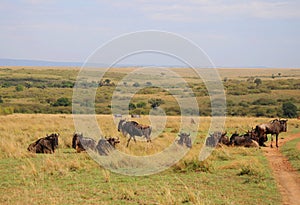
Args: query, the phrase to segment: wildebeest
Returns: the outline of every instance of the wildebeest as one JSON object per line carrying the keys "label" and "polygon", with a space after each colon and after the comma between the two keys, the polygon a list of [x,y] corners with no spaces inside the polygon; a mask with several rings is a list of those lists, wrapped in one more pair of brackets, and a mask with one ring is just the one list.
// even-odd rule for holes
{"label": "wildebeest", "polygon": [[140,118],[141,116],[137,114],[131,114],[131,118]]}
{"label": "wildebeest", "polygon": [[240,135],[236,133],[232,134],[231,138],[230,136],[230,141],[228,145],[240,146],[249,147],[259,147],[259,146],[258,142],[253,139],[252,140],[252,136],[250,132],[247,133],[243,135]]}
{"label": "wildebeest", "polygon": [[267,134],[271,134],[271,147],[273,147],[272,143],[273,141],[273,136],[275,133],[276,137],[276,146],[278,149],[278,137],[279,133],[288,131],[287,130],[287,121],[289,120],[282,119],[284,120],[274,119],[268,123],[262,124],[256,126],[255,130],[259,137],[260,141],[260,146],[262,140],[260,139],[264,139],[266,142],[267,136]]}
{"label": "wildebeest", "polygon": [[151,142],[151,138],[150,137],[152,129],[150,126],[146,125],[141,125],[134,121],[126,121],[125,119],[121,119],[118,125],[118,130],[120,133],[121,131],[123,135],[126,136],[129,134],[129,138],[126,146],[127,146],[127,148],[132,137],[136,143],[135,135],[136,136],[140,136],[140,137],[144,136],[146,138],[147,142]]}
{"label": "wildebeest", "polygon": [[109,154],[109,152],[110,152],[115,149],[115,145],[118,143],[120,143],[119,138],[116,138],[111,137],[107,138],[103,139],[103,138],[99,140],[97,145],[96,148],[97,152],[101,155],[105,155],[105,156]]}
{"label": "wildebeest", "polygon": [[114,114],[114,117],[117,118],[122,118],[122,114]]}
{"label": "wildebeest", "polygon": [[58,133],[54,133],[50,135],[43,138],[38,139],[38,140],[33,143],[32,143],[28,146],[27,150],[34,153],[43,153],[50,154],[54,153],[58,146],[58,139],[59,135]]}
{"label": "wildebeest", "polygon": [[206,146],[213,147],[214,147],[219,144],[223,144],[227,145],[229,144],[229,140],[227,136],[226,137],[227,132],[215,132],[209,136],[206,141]]}
{"label": "wildebeest", "polygon": [[178,144],[182,146],[185,144],[187,146],[185,147],[192,148],[192,144],[190,136],[190,134],[185,133],[181,133],[177,136],[179,136]]}
{"label": "wildebeest", "polygon": [[87,149],[95,150],[96,148],[96,141],[94,139],[86,137],[84,137],[82,133],[76,133],[73,135],[72,144],[72,148],[77,149],[75,150],[79,153],[86,150]]}

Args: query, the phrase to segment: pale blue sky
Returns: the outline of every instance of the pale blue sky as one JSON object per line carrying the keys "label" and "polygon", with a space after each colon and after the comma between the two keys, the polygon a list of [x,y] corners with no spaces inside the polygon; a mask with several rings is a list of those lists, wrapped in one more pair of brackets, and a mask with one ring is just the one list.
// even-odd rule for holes
{"label": "pale blue sky", "polygon": [[115,37],[125,33],[143,30],[159,30],[177,33],[193,41],[205,51],[217,66],[233,67],[246,66],[289,67],[300,67],[300,0],[293,0],[214,0],[117,0],[113,1],[105,0],[91,0],[87,1],[71,0],[54,0],[50,1],[34,0],[1,0],[0,7],[0,58],[33,59],[57,61],[72,61],[83,62],[98,47]]}

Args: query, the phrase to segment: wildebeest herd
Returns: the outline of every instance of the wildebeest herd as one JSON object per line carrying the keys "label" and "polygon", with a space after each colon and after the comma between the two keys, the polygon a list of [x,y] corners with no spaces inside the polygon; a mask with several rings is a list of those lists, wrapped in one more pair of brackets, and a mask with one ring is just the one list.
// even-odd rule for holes
{"label": "wildebeest herd", "polygon": [[264,124],[260,124],[250,130],[249,130],[244,134],[240,135],[236,132],[232,134],[230,138],[225,135],[228,133],[216,132],[212,134],[207,138],[206,142],[206,146],[214,147],[219,144],[223,144],[229,146],[236,146],[253,147],[266,146],[265,143],[268,139],[266,135],[271,134],[271,145],[269,146],[273,147],[273,135],[277,136],[276,137],[276,146],[278,149],[278,139],[279,133],[288,131],[287,130],[287,120],[283,119],[276,119]]}
{"label": "wildebeest herd", "polygon": [[[278,147],[278,137],[279,133],[287,131],[287,120],[281,119],[276,119],[264,124],[260,124],[251,130],[241,135],[233,133],[230,138],[227,136],[227,132],[224,133],[220,132],[216,132],[210,135],[206,140],[206,146],[213,147],[217,146],[219,144],[223,144],[229,146],[235,146],[254,147],[265,146],[265,142],[268,140],[267,135],[271,133],[271,147],[273,147],[272,143],[274,134],[276,137],[276,147]],[[88,149],[96,152],[102,155],[107,155],[116,148],[116,144],[120,143],[119,137],[102,138],[97,142],[91,138],[85,137],[80,133],[74,133],[72,141],[72,147],[79,153]],[[152,129],[150,126],[140,124],[134,121],[128,121],[124,119],[121,119],[118,124],[118,130],[125,137],[129,136],[126,147],[128,147],[130,140],[132,139],[136,142],[136,137],[145,137],[147,142],[151,142],[151,137],[150,137]],[[53,154],[58,147],[58,141],[59,133],[53,133],[30,144],[27,150],[34,153],[40,153]],[[192,148],[192,142],[189,134],[185,133],[179,133],[177,143],[182,146],[184,145],[188,148]]]}

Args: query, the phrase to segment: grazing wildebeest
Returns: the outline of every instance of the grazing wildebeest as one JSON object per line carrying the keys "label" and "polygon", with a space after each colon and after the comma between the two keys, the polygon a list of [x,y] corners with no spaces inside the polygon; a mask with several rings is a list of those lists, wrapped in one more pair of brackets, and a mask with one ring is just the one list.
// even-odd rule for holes
{"label": "grazing wildebeest", "polygon": [[127,146],[126,144],[127,148],[132,137],[136,143],[135,135],[140,137],[144,136],[146,138],[147,142],[151,142],[150,136],[151,134],[152,129],[150,126],[146,125],[141,125],[134,121],[126,121],[125,119],[121,119],[118,125],[118,131],[123,133],[122,134],[125,136],[129,135],[130,136],[127,142]]}
{"label": "grazing wildebeest", "polygon": [[282,119],[284,120],[274,119],[268,123],[262,124],[256,126],[255,130],[260,140],[260,146],[262,140],[260,139],[265,139],[263,140],[267,141],[267,134],[271,134],[271,145],[269,146],[273,147],[272,143],[273,141],[273,136],[275,133],[276,137],[276,146],[278,149],[278,137],[279,133],[288,131],[287,130],[287,121],[289,120]]}
{"label": "grazing wildebeest", "polygon": [[206,141],[206,146],[214,147],[219,144],[223,144],[227,145],[229,144],[229,140],[227,136],[226,137],[227,132],[215,132],[209,136]]}
{"label": "grazing wildebeest", "polygon": [[114,117],[117,118],[122,118],[122,114],[114,114]]}
{"label": "grazing wildebeest", "polygon": [[116,138],[111,137],[107,138],[103,139],[103,138],[99,140],[97,145],[96,148],[97,152],[101,155],[103,155],[107,156],[109,153],[110,152],[115,149],[115,145],[118,143],[120,143],[119,138]]}
{"label": "grazing wildebeest", "polygon": [[38,140],[33,143],[32,143],[28,146],[27,150],[34,153],[43,153],[50,154],[54,153],[58,146],[58,139],[59,135],[58,133],[54,133],[50,135],[43,138],[38,139]]}
{"label": "grazing wildebeest", "polygon": [[131,118],[140,118],[140,115],[136,114],[131,114]]}
{"label": "grazing wildebeest", "polygon": [[249,133],[247,133],[243,135],[240,135],[236,133],[235,133],[230,137],[230,141],[228,145],[240,146],[249,147],[259,147],[259,146],[258,142],[251,138],[253,136]]}
{"label": "grazing wildebeest", "polygon": [[181,133],[177,136],[179,136],[178,144],[182,146],[185,144],[187,146],[185,147],[192,148],[192,144],[190,136],[190,134],[185,133]]}
{"label": "grazing wildebeest", "polygon": [[79,154],[81,151],[85,151],[87,149],[95,150],[96,148],[96,141],[94,139],[86,137],[82,137],[84,136],[80,133],[76,133],[73,135],[72,144],[72,148],[76,149],[76,150]]}

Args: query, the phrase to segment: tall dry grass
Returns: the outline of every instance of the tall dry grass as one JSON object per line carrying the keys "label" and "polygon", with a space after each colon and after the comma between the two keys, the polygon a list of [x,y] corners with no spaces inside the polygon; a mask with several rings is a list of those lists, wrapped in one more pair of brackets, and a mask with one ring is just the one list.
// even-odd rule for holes
{"label": "tall dry grass", "polygon": [[[56,152],[62,152],[63,149],[71,148],[72,137],[75,131],[72,115],[58,115],[36,114],[13,114],[15,115],[0,116],[0,158],[19,157],[25,157],[33,155],[28,153],[27,150],[28,145],[41,137],[44,137],[48,134],[55,132],[60,133],[59,142],[59,148]],[[106,136],[119,137],[121,142],[121,143],[116,146],[122,152],[134,155],[147,155],[154,154],[163,150],[171,144],[177,139],[178,132],[180,132],[180,117],[170,116],[166,116],[166,125],[158,133],[153,130],[152,139],[152,143],[147,143],[144,138],[136,137],[138,142],[131,141],[128,148],[127,146],[126,148],[127,138],[123,136],[117,130],[118,119],[114,121],[113,117],[110,115],[97,115],[97,121],[99,126],[102,131],[102,136],[88,136],[97,139]],[[225,123],[225,129],[228,133],[230,135],[235,132],[243,133],[258,124],[269,121],[272,119],[264,118],[234,117],[227,117]],[[188,132],[196,132],[197,136],[195,140],[194,147],[187,157],[193,159],[201,148],[207,134],[211,121],[211,117],[200,117],[199,122],[199,126],[197,130],[185,130]],[[297,129],[299,129],[299,120],[291,119],[288,123],[288,132]],[[142,124],[149,125],[151,122],[147,115],[140,118],[132,119]],[[279,136],[284,137],[288,135],[288,133],[281,133]]]}

